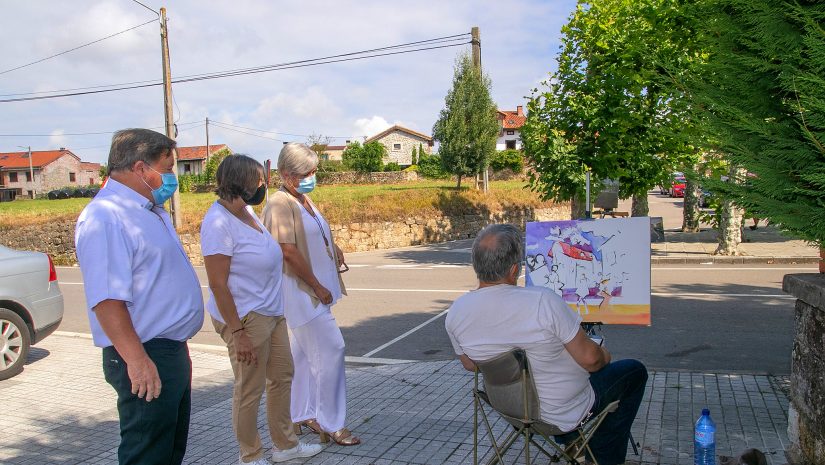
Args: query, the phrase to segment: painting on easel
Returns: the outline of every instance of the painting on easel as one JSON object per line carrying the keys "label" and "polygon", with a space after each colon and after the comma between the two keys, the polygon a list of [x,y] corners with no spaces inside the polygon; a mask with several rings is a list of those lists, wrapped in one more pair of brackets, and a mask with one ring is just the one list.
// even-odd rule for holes
{"label": "painting on easel", "polygon": [[526,224],[526,286],[544,286],[552,289],[566,301],[572,310],[580,314],[585,322],[600,322],[606,324],[650,325],[650,219],[646,217],[635,218],[531,222]]}

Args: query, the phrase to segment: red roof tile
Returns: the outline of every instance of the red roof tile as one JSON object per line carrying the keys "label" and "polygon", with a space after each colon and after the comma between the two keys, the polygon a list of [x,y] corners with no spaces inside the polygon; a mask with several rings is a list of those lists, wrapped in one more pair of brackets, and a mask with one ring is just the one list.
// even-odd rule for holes
{"label": "red roof tile", "polygon": [[[4,169],[29,168],[29,161],[28,152],[12,152],[10,153],[0,153],[0,168]],[[68,155],[80,159],[69,150],[51,150],[49,151],[32,151],[32,167],[40,168],[52,162],[65,155]]]}
{"label": "red roof tile", "polygon": [[87,171],[94,171],[96,172],[100,170],[101,164],[97,163],[89,162],[81,162],[81,169]]}
{"label": "red roof tile", "polygon": [[[201,160],[206,159],[206,146],[193,146],[191,147],[177,147],[177,156],[178,160]],[[210,149],[209,153],[211,154],[228,147],[224,144],[212,145],[210,143],[209,149]]]}
{"label": "red roof tile", "polygon": [[520,129],[524,125],[526,121],[526,117],[517,110],[516,111],[504,110],[498,110],[497,116],[501,124],[503,129]]}
{"label": "red roof tile", "polygon": [[422,138],[429,142],[432,142],[432,137],[426,135],[398,125],[395,125],[377,134],[366,139],[365,142],[370,142],[381,138],[397,130],[415,136]]}

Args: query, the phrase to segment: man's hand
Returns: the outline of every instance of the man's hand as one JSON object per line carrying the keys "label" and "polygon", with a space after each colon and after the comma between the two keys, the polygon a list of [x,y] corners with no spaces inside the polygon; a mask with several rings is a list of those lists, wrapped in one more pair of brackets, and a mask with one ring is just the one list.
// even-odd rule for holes
{"label": "man's hand", "polygon": [[238,361],[247,365],[258,364],[257,355],[251,340],[244,329],[233,334],[236,351],[236,358]]}
{"label": "man's hand", "polygon": [[127,367],[127,372],[132,385],[131,392],[141,398],[145,398],[148,403],[159,397],[161,392],[161,381],[155,364],[146,354],[138,360],[126,363]]}
{"label": "man's hand", "polygon": [[337,259],[337,263],[336,264],[339,269],[344,265],[345,261],[344,253],[343,252],[337,245],[338,244],[333,244],[336,254]]}
{"label": "man's hand", "polygon": [[314,289],[315,294],[318,298],[323,304],[328,305],[332,303],[332,294],[328,289],[323,286],[319,284]]}

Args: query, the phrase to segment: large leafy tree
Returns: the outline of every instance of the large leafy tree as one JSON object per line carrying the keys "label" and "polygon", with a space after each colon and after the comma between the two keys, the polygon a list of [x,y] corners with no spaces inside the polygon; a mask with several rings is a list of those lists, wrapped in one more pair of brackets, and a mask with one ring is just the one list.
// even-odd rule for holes
{"label": "large leafy tree", "polygon": [[528,104],[528,119],[521,132],[526,154],[534,169],[530,186],[543,194],[545,198],[564,201],[573,199],[573,216],[582,217],[586,170],[592,171],[594,190],[598,190],[600,181],[610,180],[619,181],[619,193],[622,198],[634,197],[634,216],[647,215],[647,192],[666,178],[675,167],[683,165],[695,151],[685,138],[673,137],[682,120],[681,89],[667,84],[665,64],[685,58],[683,49],[666,34],[672,26],[673,2],[666,0],[580,0],[568,24],[563,27],[562,49],[558,57],[558,70],[550,75],[549,90],[534,93]]}
{"label": "large leafy tree", "polygon": [[357,141],[348,145],[342,155],[344,165],[356,171],[365,173],[382,171],[383,161],[387,154],[386,147],[380,143],[376,141],[367,142],[362,145]]}
{"label": "large leafy tree", "polygon": [[496,140],[500,129],[496,115],[496,107],[490,95],[491,82],[488,77],[482,75],[479,69],[475,68],[469,55],[464,53],[457,59],[452,87],[445,98],[445,108],[441,110],[439,118],[433,127],[433,137],[440,143],[439,154],[444,167],[448,172],[457,176],[457,187],[461,187],[462,177],[475,175],[486,168],[490,157],[495,151]]}
{"label": "large leafy tree", "polygon": [[735,170],[731,180],[710,187],[731,199],[752,215],[769,219],[787,232],[823,246],[825,239],[825,99],[825,3],[813,0],[704,0],[697,14],[709,59],[701,72],[688,82],[695,107],[702,110],[697,119]]}

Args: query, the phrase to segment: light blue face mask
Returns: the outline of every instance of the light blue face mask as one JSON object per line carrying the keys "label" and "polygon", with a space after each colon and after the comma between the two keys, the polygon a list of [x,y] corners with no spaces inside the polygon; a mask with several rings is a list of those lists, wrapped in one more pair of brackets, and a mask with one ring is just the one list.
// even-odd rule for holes
{"label": "light blue face mask", "polygon": [[[151,190],[155,205],[161,205],[169,199],[170,199],[178,187],[178,181],[174,173],[160,173],[149,165],[149,168],[159,174],[161,177],[162,184],[157,188]],[[151,189],[151,187],[144,179],[144,183]]]}
{"label": "light blue face mask", "polygon": [[302,194],[310,193],[315,188],[316,184],[316,175],[314,174],[308,177],[301,180],[296,188],[296,191]]}

